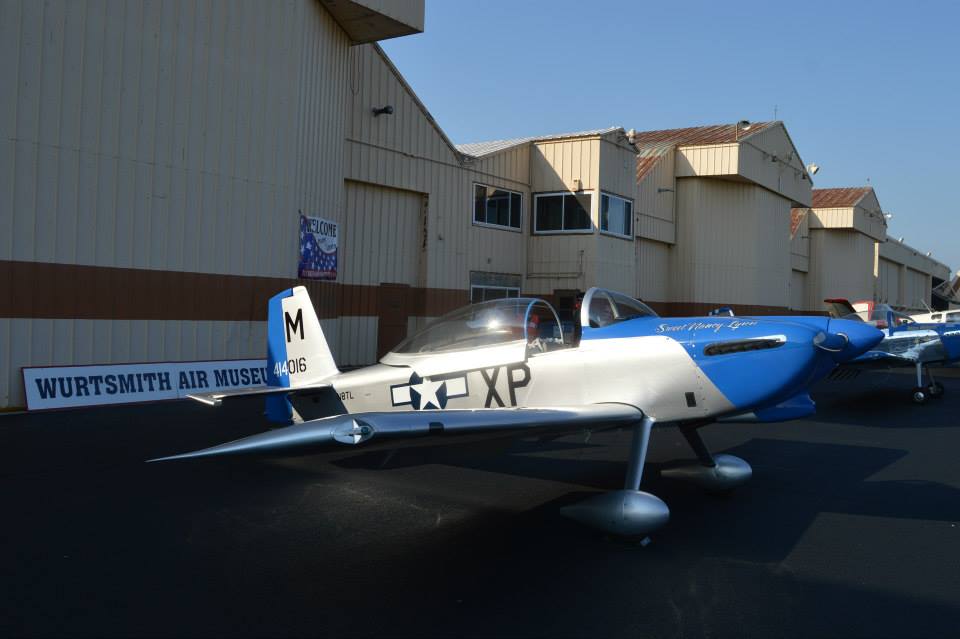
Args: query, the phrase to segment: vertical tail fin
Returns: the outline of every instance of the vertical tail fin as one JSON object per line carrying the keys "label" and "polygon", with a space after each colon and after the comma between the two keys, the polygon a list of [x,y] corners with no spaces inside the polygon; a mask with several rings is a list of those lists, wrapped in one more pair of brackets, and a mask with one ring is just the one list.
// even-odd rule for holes
{"label": "vertical tail fin", "polygon": [[268,354],[268,381],[269,385],[293,388],[319,382],[331,378],[339,373],[306,288],[299,286],[282,292],[269,299],[267,336]]}

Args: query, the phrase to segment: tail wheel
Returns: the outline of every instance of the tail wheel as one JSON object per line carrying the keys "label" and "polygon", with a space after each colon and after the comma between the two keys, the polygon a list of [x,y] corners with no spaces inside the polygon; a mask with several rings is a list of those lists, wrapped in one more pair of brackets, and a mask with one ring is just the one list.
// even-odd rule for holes
{"label": "tail wheel", "polygon": [[917,404],[922,404],[926,403],[928,397],[927,394],[927,390],[923,387],[918,387],[914,389],[912,396],[913,402]]}

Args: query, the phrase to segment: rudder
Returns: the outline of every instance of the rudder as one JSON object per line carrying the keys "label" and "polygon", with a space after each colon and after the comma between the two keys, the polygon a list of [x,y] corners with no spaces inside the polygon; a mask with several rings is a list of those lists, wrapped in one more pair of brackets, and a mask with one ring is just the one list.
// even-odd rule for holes
{"label": "rudder", "polygon": [[268,305],[267,349],[268,353],[268,385],[293,388],[319,382],[331,378],[339,373],[306,288],[299,286],[284,291],[272,297]]}

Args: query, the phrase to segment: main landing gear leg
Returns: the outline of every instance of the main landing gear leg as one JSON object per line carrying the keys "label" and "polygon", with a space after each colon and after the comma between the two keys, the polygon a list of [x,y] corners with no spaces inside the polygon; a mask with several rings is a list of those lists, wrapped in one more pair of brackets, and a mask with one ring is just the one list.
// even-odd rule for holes
{"label": "main landing gear leg", "polygon": [[933,394],[932,389],[933,385],[931,376],[931,387],[929,388],[925,387],[923,381],[923,365],[919,360],[916,364],[916,376],[917,384],[912,393],[912,399],[915,404],[924,404]]}
{"label": "main landing gear leg", "polygon": [[752,468],[746,461],[736,456],[725,454],[712,455],[697,430],[711,422],[698,422],[680,426],[680,431],[697,456],[697,461],[683,464],[662,470],[661,476],[689,481],[703,487],[712,492],[727,492],[741,485],[752,477]]}
{"label": "main landing gear leg", "polygon": [[945,391],[944,386],[939,382],[935,380],[931,368],[927,365],[927,374],[930,382],[927,388],[928,393],[932,397],[939,397],[943,395]]}
{"label": "main landing gear leg", "polygon": [[562,514],[586,525],[598,528],[617,535],[632,536],[645,535],[666,523],[669,519],[669,510],[665,503],[656,496],[639,490],[651,431],[654,421],[646,416],[633,426],[633,436],[624,489],[601,494],[562,509]]}

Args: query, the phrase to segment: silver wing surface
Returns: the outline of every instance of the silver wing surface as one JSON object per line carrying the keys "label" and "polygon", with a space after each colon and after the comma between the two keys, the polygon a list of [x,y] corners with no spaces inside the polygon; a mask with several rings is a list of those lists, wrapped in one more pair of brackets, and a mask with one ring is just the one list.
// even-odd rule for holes
{"label": "silver wing surface", "polygon": [[920,362],[925,364],[946,361],[950,358],[943,342],[943,337],[936,331],[918,330],[916,331],[895,332],[889,335],[877,346],[852,361],[840,365],[846,368],[866,368],[900,366],[913,366]]}
{"label": "silver wing surface", "polygon": [[219,406],[224,399],[258,395],[293,394],[309,390],[314,390],[331,387],[331,383],[316,383],[292,387],[263,386],[239,388],[209,393],[187,394],[187,398],[212,406]]}
{"label": "silver wing surface", "polygon": [[392,439],[513,430],[521,431],[542,428],[568,429],[572,430],[586,426],[608,426],[633,424],[643,417],[642,411],[632,405],[613,403],[601,403],[581,406],[541,408],[514,408],[439,410],[355,413],[322,418],[254,435],[201,450],[149,460],[160,461],[255,452],[276,452],[305,447],[357,446]]}

